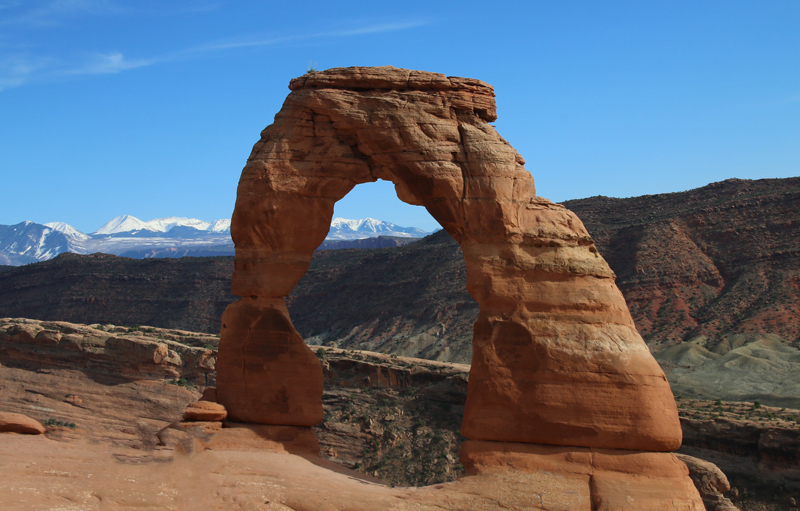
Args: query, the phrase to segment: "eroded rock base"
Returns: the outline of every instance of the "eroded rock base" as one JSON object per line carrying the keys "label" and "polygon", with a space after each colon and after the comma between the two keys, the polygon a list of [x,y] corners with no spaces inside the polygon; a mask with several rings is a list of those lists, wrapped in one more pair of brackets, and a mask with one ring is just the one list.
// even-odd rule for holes
{"label": "eroded rock base", "polygon": [[312,428],[307,427],[281,426],[225,422],[220,430],[207,442],[203,442],[206,449],[237,451],[264,451],[289,453],[304,456],[318,457],[320,449],[318,440]]}
{"label": "eroded rock base", "polygon": [[567,447],[531,444],[479,441],[467,441],[462,444],[461,460],[469,476],[494,477],[506,472],[509,478],[524,476],[529,482],[524,493],[534,505],[542,509],[640,510],[650,509],[667,510],[705,511],[703,503],[689,476],[689,469],[671,453],[661,453],[604,449]]}

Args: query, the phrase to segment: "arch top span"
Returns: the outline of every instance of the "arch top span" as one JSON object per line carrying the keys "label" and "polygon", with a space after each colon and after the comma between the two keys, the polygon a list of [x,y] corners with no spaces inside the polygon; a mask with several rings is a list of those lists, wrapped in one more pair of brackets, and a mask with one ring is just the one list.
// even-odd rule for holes
{"label": "arch top span", "polygon": [[666,379],[636,330],[613,275],[580,220],[568,209],[537,196],[532,175],[524,168],[524,160],[489,123],[497,118],[493,87],[478,80],[386,67],[333,69],[296,78],[280,112],[255,145],[240,178],[231,231],[237,249],[232,292],[244,298],[228,307],[224,315],[218,362],[218,396],[234,420],[272,424],[313,425],[322,419],[322,375],[319,363],[292,326],[283,300],[306,272],[313,253],[328,233],[335,203],[358,184],[383,179],[394,182],[400,200],[422,206],[462,245],[468,276],[468,290],[482,308],[474,330],[472,367],[462,432],[470,439],[655,451],[676,450],[681,440],[677,409]]}
{"label": "arch top span", "polygon": [[[382,179],[392,181],[402,202],[424,206],[445,230],[460,242],[468,234],[477,240],[489,232],[489,238],[514,228],[522,235],[525,209],[536,194],[532,175],[524,169],[524,160],[488,123],[497,118],[493,87],[478,80],[449,77],[435,73],[385,67],[377,68],[342,68],[313,73],[291,80],[291,92],[274,122],[261,133],[242,174],[231,233],[237,248],[237,272],[234,278],[234,293],[241,296],[260,295],[264,285],[257,276],[267,274],[271,258],[278,265],[289,264],[288,257],[302,266],[327,233],[334,204],[358,184]],[[279,225],[289,225],[300,209],[306,225],[300,234],[293,227],[282,231]],[[273,292],[285,297],[296,282],[288,281]],[[270,216],[266,223],[253,215]]]}

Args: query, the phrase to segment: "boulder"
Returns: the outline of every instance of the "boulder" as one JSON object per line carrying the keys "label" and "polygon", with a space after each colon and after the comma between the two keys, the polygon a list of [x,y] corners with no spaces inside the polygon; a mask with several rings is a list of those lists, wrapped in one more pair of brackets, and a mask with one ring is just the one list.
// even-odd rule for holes
{"label": "boulder", "polygon": [[217,403],[206,401],[200,401],[189,404],[187,407],[183,417],[185,421],[219,422],[225,419],[228,414],[224,406]]}
{"label": "boulder", "polygon": [[34,419],[22,414],[7,412],[0,412],[0,432],[7,432],[27,434],[42,434],[46,432],[46,428],[40,423]]}
{"label": "boulder", "polygon": [[691,478],[700,494],[707,511],[741,511],[728,499],[721,494],[728,492],[731,488],[728,480],[725,474],[714,463],[684,454],[676,453],[675,456],[687,466]]}

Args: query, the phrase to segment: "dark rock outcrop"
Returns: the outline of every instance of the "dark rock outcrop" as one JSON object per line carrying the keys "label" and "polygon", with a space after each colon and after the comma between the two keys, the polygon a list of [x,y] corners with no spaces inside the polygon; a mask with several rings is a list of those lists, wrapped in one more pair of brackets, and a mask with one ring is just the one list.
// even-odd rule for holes
{"label": "dark rock outcrop", "polygon": [[232,258],[143,259],[139,260],[104,254],[83,255],[64,253],[48,261],[14,268],[0,273],[0,317],[21,317],[52,321],[65,321],[84,324],[147,325],[212,333],[219,333],[221,313],[234,298],[230,293],[230,280],[233,268]]}
{"label": "dark rock outcrop", "polygon": [[689,470],[690,475],[703,500],[706,511],[739,511],[739,509],[729,500],[722,494],[728,492],[731,488],[726,475],[714,464],[704,460],[683,454],[676,454],[679,460],[685,464]]}

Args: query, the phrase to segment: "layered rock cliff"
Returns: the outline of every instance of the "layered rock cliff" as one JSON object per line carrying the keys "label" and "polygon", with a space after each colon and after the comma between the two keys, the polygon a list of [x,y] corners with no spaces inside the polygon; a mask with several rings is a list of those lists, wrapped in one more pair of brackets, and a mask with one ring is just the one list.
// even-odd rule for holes
{"label": "layered rock cliff", "polygon": [[3,365],[27,369],[58,368],[80,371],[107,379],[181,379],[206,384],[214,380],[217,337],[151,328],[141,329],[98,325],[90,326],[65,322],[52,322],[10,318],[0,318],[0,361]]}
{"label": "layered rock cliff", "polygon": [[106,323],[129,326],[141,325],[219,334],[221,313],[234,298],[230,293],[230,282],[234,261],[229,257],[144,259],[140,260],[105,254],[82,255],[64,252],[53,259],[40,263],[10,268],[0,274],[0,317],[23,317],[51,321],[64,321],[87,324]]}
{"label": "layered rock cliff", "polygon": [[732,179],[685,192],[618,199],[599,197],[570,201],[565,203],[579,215],[617,276],[617,281],[626,298],[639,330],[650,345],[657,349],[700,336],[710,337],[712,346],[722,342],[727,333],[773,333],[789,341],[800,341],[800,229],[800,178],[755,180]]}

